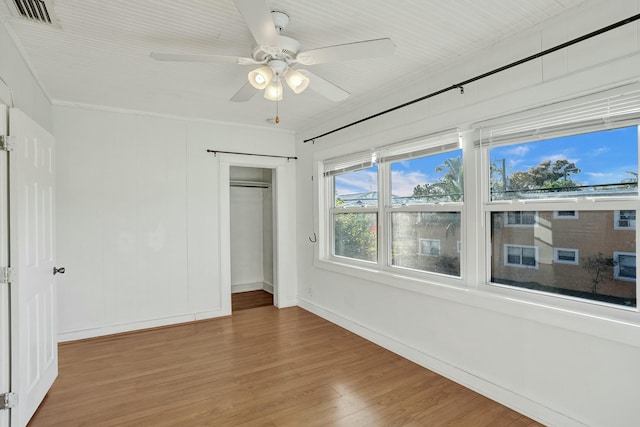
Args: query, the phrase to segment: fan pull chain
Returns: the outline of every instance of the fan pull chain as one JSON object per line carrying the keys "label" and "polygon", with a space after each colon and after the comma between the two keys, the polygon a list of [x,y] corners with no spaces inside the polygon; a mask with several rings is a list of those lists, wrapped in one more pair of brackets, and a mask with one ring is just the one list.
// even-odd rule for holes
{"label": "fan pull chain", "polygon": [[279,102],[277,98],[276,99],[276,112],[275,123],[278,124],[280,120],[279,117]]}

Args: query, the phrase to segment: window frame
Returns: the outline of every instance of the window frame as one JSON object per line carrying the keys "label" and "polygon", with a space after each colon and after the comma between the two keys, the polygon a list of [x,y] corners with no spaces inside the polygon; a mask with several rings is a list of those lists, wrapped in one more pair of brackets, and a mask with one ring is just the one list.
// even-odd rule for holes
{"label": "window frame", "polygon": [[613,257],[615,261],[614,270],[614,278],[617,280],[632,282],[636,282],[638,279],[627,276],[621,276],[620,274],[619,255],[626,256],[632,256],[636,258],[636,278],[637,276],[637,253],[614,251],[613,253]]}
{"label": "window frame", "polygon": [[[323,225],[321,235],[325,236],[324,243],[321,243],[317,259],[321,263],[328,263],[337,267],[365,269],[374,273],[379,280],[394,285],[398,278],[404,278],[434,285],[451,286],[461,288],[465,287],[464,276],[464,252],[460,253],[460,276],[454,276],[436,272],[417,269],[392,264],[392,231],[391,222],[393,213],[404,212],[412,213],[457,212],[460,216],[460,235],[464,236],[465,219],[464,202],[438,202],[410,205],[391,204],[391,164],[404,158],[411,159],[461,150],[460,155],[464,163],[464,156],[458,131],[457,129],[437,133],[432,137],[419,138],[408,143],[391,144],[369,152],[370,156],[377,157],[378,201],[377,206],[347,207],[334,207],[335,183],[335,175],[327,180],[326,173],[327,165],[332,159],[317,159],[317,174],[323,178],[323,184],[318,187],[321,192],[319,222]],[[376,263],[335,255],[334,240],[335,236],[334,221],[334,213],[377,213],[377,238],[378,250]]]}
{"label": "window frame", "polygon": [[[555,264],[574,265],[579,265],[579,249],[571,248],[565,248],[553,247],[553,261]],[[574,253],[575,257],[574,261],[561,260],[559,257],[559,251],[570,251]]]}
{"label": "window frame", "polygon": [[[440,239],[419,238],[418,241],[418,245],[419,249],[418,254],[419,256],[436,257],[440,257],[441,255],[441,243]],[[422,243],[424,242],[431,242],[429,243],[437,242],[437,254],[425,253],[422,252]],[[432,249],[436,246],[430,245],[428,247]]]}
{"label": "window frame", "polygon": [[[519,211],[505,211],[504,214],[505,222],[504,227],[520,227],[524,228],[535,227],[538,223],[538,215],[537,211],[523,210]],[[533,212],[533,223],[522,223],[522,219],[524,218],[524,212]],[[508,221],[511,213],[520,213],[520,223],[511,223]]]}
{"label": "window frame", "polygon": [[[482,212],[483,224],[491,224],[491,214],[495,212],[504,213],[512,211],[533,210],[537,212],[554,211],[554,221],[556,211],[572,211],[594,211],[637,210],[640,194],[625,196],[572,197],[523,200],[491,200],[489,150],[495,146],[515,145],[529,142],[534,143],[539,139],[516,139],[507,143],[503,142],[497,145],[479,143],[475,140],[475,158],[479,165],[479,173],[475,174],[482,179],[481,200],[479,211]],[[481,258],[477,289],[492,294],[560,307],[564,309],[580,310],[588,312],[597,312],[602,308],[602,314],[616,312],[629,312],[640,313],[640,288],[636,282],[636,306],[632,307],[547,292],[533,290],[491,282],[491,227],[479,227],[480,247],[485,250],[477,255]],[[599,131],[600,129],[574,127],[560,136],[578,135]],[[640,118],[607,128],[611,129],[635,126],[638,133],[638,142],[640,146]],[[559,136],[555,134],[547,138],[551,139]],[[540,215],[536,214],[536,226]],[[638,234],[636,230],[636,242],[638,242]],[[638,164],[640,170],[640,158]]]}
{"label": "window frame", "polygon": [[614,211],[614,230],[635,230],[636,228],[636,219],[633,220],[633,224],[628,226],[620,226],[619,224],[621,220],[621,212],[624,211],[636,211],[636,216],[637,214],[637,210],[635,209],[620,209]]}
{"label": "window frame", "polygon": [[[510,267],[539,270],[539,247],[534,245],[527,245],[513,244],[505,243],[503,246],[504,262],[504,266]],[[534,255],[535,265],[531,266],[531,265],[524,264],[521,262],[517,264],[508,262],[509,254],[508,248],[516,248],[520,249],[520,260],[522,261],[524,258],[523,249],[534,249]]]}
{"label": "window frame", "polygon": [[[553,213],[553,219],[569,219],[573,220],[575,219],[579,219],[579,211],[575,210],[554,210]],[[560,215],[560,212],[573,212],[573,215]]]}

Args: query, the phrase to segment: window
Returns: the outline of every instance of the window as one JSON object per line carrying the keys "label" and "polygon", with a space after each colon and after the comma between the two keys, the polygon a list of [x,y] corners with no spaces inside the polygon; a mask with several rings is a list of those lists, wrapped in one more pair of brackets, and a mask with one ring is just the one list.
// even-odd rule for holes
{"label": "window", "polygon": [[576,249],[558,248],[554,248],[554,262],[564,264],[579,265],[579,258],[578,253],[580,252]]}
{"label": "window", "polygon": [[578,212],[574,210],[563,210],[561,211],[554,211],[553,219],[578,219],[579,217]]}
{"label": "window", "polygon": [[504,264],[507,266],[511,266],[527,268],[537,268],[538,264],[538,248],[530,246],[504,245]]}
{"label": "window", "polygon": [[329,214],[326,218],[329,245],[323,249],[326,259],[344,264],[365,264],[369,268],[414,276],[434,273],[459,278],[461,274],[461,254],[459,248],[462,232],[461,216],[464,196],[462,155],[457,131],[446,133],[431,140],[389,146],[376,151],[377,164],[371,164],[372,152],[354,155],[352,160],[340,158],[324,162],[325,191]]}
{"label": "window", "polygon": [[636,280],[636,254],[627,252],[614,252],[615,268],[614,272],[614,276],[616,279],[635,282]]}
{"label": "window", "polygon": [[514,211],[510,212],[506,212],[506,221],[505,225],[510,226],[531,226],[535,225],[536,221],[536,215],[535,211]]}
{"label": "window", "polygon": [[337,257],[368,262],[377,262],[378,256],[378,236],[377,232],[378,216],[377,166],[366,163],[355,165],[345,171],[341,170],[327,175],[332,177],[333,201],[330,211],[332,219],[333,241],[333,249],[332,254]]}
{"label": "window", "polygon": [[[636,231],[622,233],[615,230],[634,230],[637,200],[638,144],[638,126],[631,126],[602,131],[580,133],[561,137],[524,142],[516,140],[488,147],[485,166],[489,180],[489,201],[483,206],[490,220],[491,229],[487,242],[490,269],[487,273],[490,283],[520,290],[533,290],[545,293],[626,306],[636,306],[635,265]],[[517,211],[517,204],[535,204],[537,211]]]}
{"label": "window", "polygon": [[440,240],[430,239],[419,239],[419,246],[420,250],[419,254],[425,256],[440,257]]}
{"label": "window", "polygon": [[614,229],[618,230],[622,230],[626,229],[635,230],[636,226],[636,210],[616,210],[614,217]]}
{"label": "window", "polygon": [[390,267],[444,274],[454,276],[460,276],[460,255],[457,244],[461,236],[461,203],[463,199],[462,151],[458,149],[452,151],[408,159],[397,157],[387,164],[390,172],[390,206],[385,210],[391,221],[391,252]]}

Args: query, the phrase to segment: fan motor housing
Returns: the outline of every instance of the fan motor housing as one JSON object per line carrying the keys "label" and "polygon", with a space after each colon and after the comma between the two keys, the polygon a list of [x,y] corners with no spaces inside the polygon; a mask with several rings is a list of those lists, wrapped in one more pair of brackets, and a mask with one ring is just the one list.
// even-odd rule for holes
{"label": "fan motor housing", "polygon": [[279,35],[280,45],[280,54],[274,55],[265,51],[261,46],[255,47],[252,53],[252,58],[258,62],[268,61],[270,59],[281,59],[289,62],[296,58],[300,48],[300,43],[296,40],[287,36]]}

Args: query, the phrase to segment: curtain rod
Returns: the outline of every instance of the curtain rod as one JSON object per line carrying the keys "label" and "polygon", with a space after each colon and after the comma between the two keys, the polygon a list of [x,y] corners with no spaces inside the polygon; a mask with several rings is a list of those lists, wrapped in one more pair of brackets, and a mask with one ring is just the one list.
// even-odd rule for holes
{"label": "curtain rod", "polygon": [[214,155],[214,156],[218,154],[216,153],[233,154],[243,155],[256,156],[265,157],[280,158],[284,158],[288,160],[297,160],[298,158],[299,157],[291,156],[283,156],[275,155],[257,154],[251,153],[233,152],[229,151],[213,150],[207,149],[206,152],[215,154]]}
{"label": "curtain rod", "polygon": [[303,143],[311,142],[315,144],[315,140],[380,116],[411,105],[452,90],[459,90],[461,94],[464,94],[464,86],[487,77],[549,54],[599,35],[630,23],[640,19],[640,13],[630,17],[571,40],[524,58],[468,79],[464,81],[436,91],[423,96],[358,120],[324,133],[315,137],[303,140]]}

